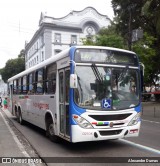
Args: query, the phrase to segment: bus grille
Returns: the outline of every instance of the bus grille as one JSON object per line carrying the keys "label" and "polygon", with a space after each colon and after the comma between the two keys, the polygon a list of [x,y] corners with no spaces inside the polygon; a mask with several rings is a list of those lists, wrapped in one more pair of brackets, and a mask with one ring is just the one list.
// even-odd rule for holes
{"label": "bus grille", "polygon": [[100,135],[103,136],[116,135],[120,134],[122,131],[123,130],[112,130],[108,131],[99,131]]}
{"label": "bus grille", "polygon": [[129,114],[122,114],[108,115],[90,115],[88,116],[94,119],[94,120],[101,121],[108,121],[121,120],[125,119],[131,115],[131,113],[127,113]]}

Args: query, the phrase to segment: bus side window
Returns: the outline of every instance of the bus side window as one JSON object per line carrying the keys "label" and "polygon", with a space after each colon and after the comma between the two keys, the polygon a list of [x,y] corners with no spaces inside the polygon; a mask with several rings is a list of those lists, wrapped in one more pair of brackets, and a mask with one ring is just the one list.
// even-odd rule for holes
{"label": "bus side window", "polygon": [[23,94],[26,94],[27,92],[27,76],[24,76],[22,79],[22,90]]}
{"label": "bus side window", "polygon": [[55,94],[56,88],[56,64],[52,64],[48,66],[47,66],[46,70],[46,74],[45,89],[46,93],[51,94]]}
{"label": "bus side window", "polygon": [[44,70],[42,69],[38,69],[40,70],[36,71],[36,76],[35,85],[36,93],[41,94],[43,93],[43,88],[44,90],[43,85],[43,78]]}
{"label": "bus side window", "polygon": [[16,86],[17,82],[18,81],[14,80],[13,87],[13,94],[16,94],[17,92],[17,84]]}
{"label": "bus side window", "polygon": [[17,94],[21,94],[21,78],[19,78],[18,80],[17,78],[17,83],[16,85],[17,89],[16,87]]}
{"label": "bus side window", "polygon": [[33,81],[34,83],[33,75],[35,74],[31,73],[28,75],[28,94],[34,94],[34,84]]}
{"label": "bus side window", "polygon": [[22,94],[22,78],[20,78],[19,81],[19,94]]}

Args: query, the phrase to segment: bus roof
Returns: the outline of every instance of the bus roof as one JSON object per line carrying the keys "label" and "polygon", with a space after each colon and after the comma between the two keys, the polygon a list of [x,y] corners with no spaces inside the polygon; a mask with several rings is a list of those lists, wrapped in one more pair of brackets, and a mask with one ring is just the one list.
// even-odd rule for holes
{"label": "bus roof", "polygon": [[27,75],[27,74],[32,72],[38,69],[48,65],[52,63],[57,61],[58,60],[63,59],[61,58],[68,56],[66,55],[70,55],[69,54],[70,49],[75,48],[75,49],[78,48],[85,48],[100,49],[105,49],[117,51],[121,51],[123,52],[135,54],[134,52],[122,49],[110,47],[98,46],[73,46],[69,48],[68,48],[53,56],[52,56],[46,60],[26,70],[25,70],[22,72],[8,79],[8,82],[12,81],[20,77]]}
{"label": "bus roof", "polygon": [[103,46],[75,46],[73,47],[80,48],[87,48],[100,49],[106,49],[115,51],[119,51],[129,53],[135,54],[135,52],[123,49],[111,47]]}
{"label": "bus roof", "polygon": [[69,48],[64,50],[63,51],[53,56],[52,56],[44,61],[30,68],[25,70],[18,74],[8,79],[8,82],[13,81],[13,80],[28,74],[29,73],[30,73],[36,70],[52,63],[55,62],[60,59],[68,55],[70,49]]}

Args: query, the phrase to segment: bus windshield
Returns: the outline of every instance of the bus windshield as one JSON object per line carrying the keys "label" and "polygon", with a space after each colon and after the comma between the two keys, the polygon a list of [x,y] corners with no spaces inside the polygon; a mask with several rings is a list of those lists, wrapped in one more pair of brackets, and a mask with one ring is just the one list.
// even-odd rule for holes
{"label": "bus windshield", "polygon": [[[124,68],[111,67],[97,66],[93,64],[90,66],[77,66],[76,69],[76,73],[78,77],[78,88],[74,90],[74,99],[76,104],[81,107],[88,109],[107,110],[105,109],[115,110],[131,108],[137,106],[139,103],[139,85],[138,80],[139,78],[138,71],[134,69]],[[111,107],[107,108],[103,108],[102,106],[102,102],[105,98],[112,102],[111,103]]]}

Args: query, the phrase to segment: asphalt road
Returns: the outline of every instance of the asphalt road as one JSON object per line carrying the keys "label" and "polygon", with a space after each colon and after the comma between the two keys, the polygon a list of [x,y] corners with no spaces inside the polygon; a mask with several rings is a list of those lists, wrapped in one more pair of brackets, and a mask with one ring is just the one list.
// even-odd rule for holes
{"label": "asphalt road", "polygon": [[[26,138],[26,139],[30,144],[33,149],[38,155],[40,157],[46,162],[50,162],[50,159],[53,160],[53,157],[57,157],[55,158],[61,157],[60,159],[62,163],[47,163],[47,165],[88,165],[86,166],[95,165],[106,165],[106,163],[96,163],[96,157],[106,157],[104,158],[113,157],[115,158],[111,160],[117,161],[123,157],[127,157],[131,159],[135,157],[143,158],[156,157],[160,160],[160,146],[159,142],[160,138],[160,119],[158,111],[160,104],[156,105],[153,103],[143,103],[143,109],[142,122],[141,129],[139,137],[110,141],[91,142],[79,143],[74,144],[63,141],[57,144],[50,141],[45,135],[44,131],[30,124],[27,124],[22,126],[18,123],[14,117],[12,117],[7,111],[6,113],[11,121],[10,122],[18,129],[20,138],[22,136]],[[83,163],[78,163],[79,159],[75,160],[76,163],[66,163],[61,160],[65,160],[65,157],[70,157],[71,161],[75,157],[80,157],[80,158]],[[149,165],[147,166],[154,165],[160,165],[160,164],[142,163],[134,163],[133,165]],[[94,163],[85,163],[87,156]],[[107,165],[122,165],[117,163],[107,163]],[[127,165],[129,163],[123,163],[123,165]],[[157,110],[155,115],[154,110]],[[45,158],[47,157],[52,157],[52,158]]]}

